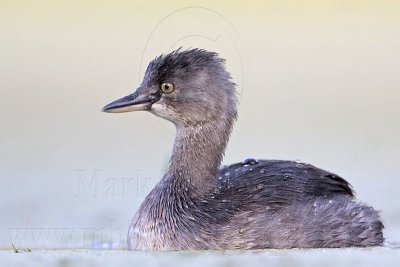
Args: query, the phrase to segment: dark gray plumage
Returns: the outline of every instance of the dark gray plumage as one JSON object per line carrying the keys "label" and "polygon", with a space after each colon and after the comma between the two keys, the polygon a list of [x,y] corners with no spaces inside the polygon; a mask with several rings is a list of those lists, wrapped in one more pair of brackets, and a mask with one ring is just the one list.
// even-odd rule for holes
{"label": "dark gray plumage", "polygon": [[149,64],[142,83],[137,91],[104,107],[105,112],[122,112],[140,110],[147,110],[174,123],[177,130],[174,146],[167,173],[145,199],[132,221],[128,235],[128,246],[130,250],[232,249],[341,247],[356,246],[375,246],[383,244],[382,225],[378,214],[374,209],[357,202],[347,181],[336,175],[307,164],[289,161],[263,160],[249,160],[219,169],[225,148],[237,114],[237,98],[234,84],[224,66],[224,61],[215,53],[199,49],[179,50],[156,58]]}

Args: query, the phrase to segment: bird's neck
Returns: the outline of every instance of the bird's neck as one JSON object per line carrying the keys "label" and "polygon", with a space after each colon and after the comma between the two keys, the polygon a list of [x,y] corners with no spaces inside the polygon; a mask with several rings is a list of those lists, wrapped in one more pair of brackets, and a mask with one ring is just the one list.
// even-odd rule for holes
{"label": "bird's neck", "polygon": [[192,126],[178,126],[172,154],[169,165],[169,169],[165,177],[172,180],[175,188],[179,188],[186,191],[189,195],[196,196],[204,194],[216,188],[217,180],[217,176],[232,127],[234,121],[228,120],[219,120]]}

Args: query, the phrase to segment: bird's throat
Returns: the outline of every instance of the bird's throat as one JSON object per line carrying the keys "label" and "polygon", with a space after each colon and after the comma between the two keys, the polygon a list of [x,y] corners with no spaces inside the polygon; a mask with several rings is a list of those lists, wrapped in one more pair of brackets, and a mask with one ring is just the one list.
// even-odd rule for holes
{"label": "bird's throat", "polygon": [[202,195],[216,188],[217,181],[216,179],[232,127],[232,122],[227,121],[217,122],[213,121],[193,126],[177,127],[176,136],[172,154],[169,165],[169,169],[165,177],[167,179],[171,179],[175,185],[187,191],[191,195]]}

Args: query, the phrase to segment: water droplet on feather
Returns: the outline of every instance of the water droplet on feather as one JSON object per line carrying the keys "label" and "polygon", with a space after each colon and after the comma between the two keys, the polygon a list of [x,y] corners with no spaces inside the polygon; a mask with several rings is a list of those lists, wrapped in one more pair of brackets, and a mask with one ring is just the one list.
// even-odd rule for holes
{"label": "water droplet on feather", "polygon": [[249,159],[245,159],[242,164],[244,166],[248,166],[257,164],[258,162],[257,160],[252,158],[247,158]]}

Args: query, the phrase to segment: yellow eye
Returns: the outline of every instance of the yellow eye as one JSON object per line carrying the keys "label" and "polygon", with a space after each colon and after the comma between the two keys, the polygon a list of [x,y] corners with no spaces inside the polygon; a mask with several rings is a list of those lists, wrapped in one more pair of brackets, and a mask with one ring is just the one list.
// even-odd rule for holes
{"label": "yellow eye", "polygon": [[163,93],[168,94],[172,93],[174,90],[174,85],[171,83],[162,83],[160,89]]}

